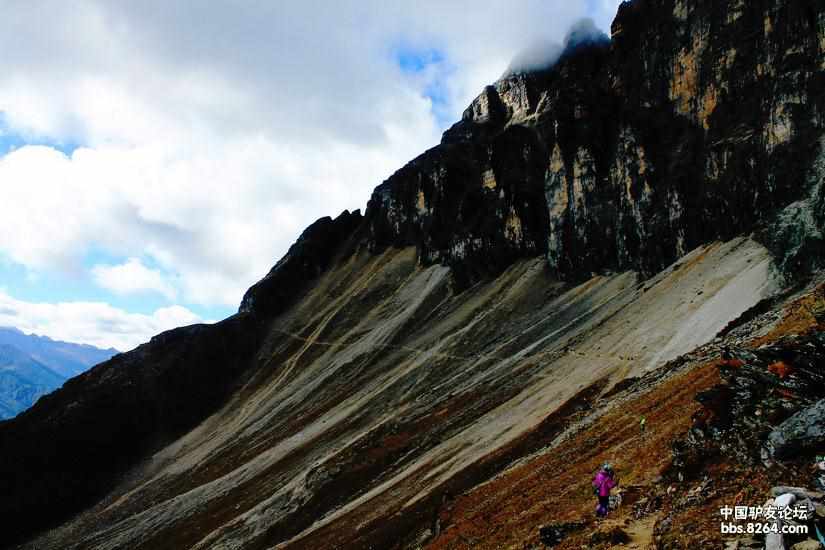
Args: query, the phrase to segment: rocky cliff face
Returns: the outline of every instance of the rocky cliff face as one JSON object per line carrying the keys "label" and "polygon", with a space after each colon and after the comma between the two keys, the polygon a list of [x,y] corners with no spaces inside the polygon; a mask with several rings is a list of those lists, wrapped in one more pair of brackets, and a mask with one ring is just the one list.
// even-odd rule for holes
{"label": "rocky cliff face", "polygon": [[188,327],[165,334],[78,377],[14,421],[0,423],[0,514],[10,519],[5,540],[23,539],[86,509],[54,531],[31,541],[27,548],[262,548],[388,547],[410,541],[424,528],[437,537],[439,507],[453,495],[489,478],[512,461],[540,449],[600,395],[711,340],[723,327],[779,290],[775,270],[797,276],[820,265],[825,200],[820,192],[825,161],[821,148],[825,94],[825,4],[795,0],[777,2],[640,0],[621,4],[611,40],[569,45],[553,68],[509,75],[484,90],[437,146],[410,162],[375,190],[365,212],[325,218],[310,226],[274,269],[245,295],[238,314],[216,325]]}
{"label": "rocky cliff face", "polygon": [[330,265],[335,258],[336,253],[351,237],[362,221],[361,211],[350,212],[345,211],[334,219],[327,217],[319,219],[305,230],[296,243],[291,246],[287,253],[271,270],[265,277],[246,292],[239,309],[239,314],[252,314],[259,318],[270,318],[280,313],[297,300],[307,283],[319,277]]}
{"label": "rocky cliff face", "polygon": [[[546,254],[551,268],[566,278],[579,279],[604,270],[636,269],[650,275],[703,242],[747,232],[774,220],[778,210],[817,192],[823,166],[816,165],[825,107],[825,12],[820,2],[707,2],[639,0],[622,4],[612,29],[612,44],[570,45],[554,67],[538,72],[511,75],[486,88],[437,146],[406,166],[376,190],[366,211],[373,246],[417,244],[424,264],[440,262],[464,272],[499,270],[518,257]],[[816,241],[799,248],[807,255],[822,242],[809,225],[805,233]],[[818,207],[804,213],[821,223],[821,199]],[[787,243],[775,242],[777,252]]]}

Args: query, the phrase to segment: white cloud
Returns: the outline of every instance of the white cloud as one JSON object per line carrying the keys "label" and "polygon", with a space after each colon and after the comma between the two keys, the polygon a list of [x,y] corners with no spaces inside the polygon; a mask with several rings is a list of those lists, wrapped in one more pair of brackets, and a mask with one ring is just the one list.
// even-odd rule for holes
{"label": "white cloud", "polygon": [[[415,2],[369,0],[333,2],[169,2],[165,0],[119,3],[88,0],[73,2],[15,2],[5,6],[0,23],[0,50],[5,54],[0,80],[0,110],[11,129],[30,137],[85,145],[68,157],[49,147],[22,147],[0,158],[0,253],[31,271],[82,272],[90,250],[100,250],[119,258],[146,258],[175,281],[175,289],[141,264],[101,267],[87,274],[114,292],[129,292],[141,286],[190,305],[236,306],[246,288],[263,276],[307,225],[321,216],[364,207],[372,189],[403,164],[437,142],[440,132],[425,90],[438,77],[446,112],[455,120],[481,88],[498,77],[521,48],[543,38],[560,41],[571,23],[587,13],[587,4],[611,12],[609,0],[545,0],[450,2],[427,0]],[[429,68],[423,75],[404,74],[393,57],[398,48],[442,51],[450,70]]]}
{"label": "white cloud", "polygon": [[137,147],[107,146],[94,149],[78,149],[70,158],[50,148],[26,146],[0,159],[0,180],[5,198],[0,204],[0,249],[12,260],[35,270],[81,271],[85,252],[94,247],[124,257],[151,257],[165,273],[171,273],[180,284],[183,299],[188,303],[237,306],[244,290],[264,274],[308,223],[319,217],[363,205],[374,183],[397,168],[392,149],[416,151],[400,137],[388,148],[360,147],[345,143],[333,144],[324,150],[298,148],[257,139],[227,141],[202,156],[188,157],[174,153],[161,143]]}
{"label": "white cloud", "polygon": [[98,285],[119,295],[140,294],[148,292],[156,292],[173,302],[177,295],[175,288],[167,282],[164,276],[160,271],[146,267],[139,258],[129,258],[125,263],[117,265],[97,264],[92,269],[92,275]]}
{"label": "white cloud", "polygon": [[160,308],[150,315],[130,313],[101,302],[34,303],[17,300],[0,290],[0,326],[14,326],[25,332],[48,336],[54,339],[88,344],[103,348],[113,347],[124,352],[148,340],[151,336],[175,327],[200,322],[200,318],[186,308],[178,305]]}

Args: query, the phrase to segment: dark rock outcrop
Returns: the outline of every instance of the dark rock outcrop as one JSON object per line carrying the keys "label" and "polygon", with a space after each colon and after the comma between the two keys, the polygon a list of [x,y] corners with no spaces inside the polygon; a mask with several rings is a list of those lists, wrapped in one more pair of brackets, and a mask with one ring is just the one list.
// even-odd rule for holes
{"label": "dark rock outcrop", "polygon": [[421,263],[430,264],[439,262],[451,266],[456,279],[461,282],[497,274],[518,258],[538,256],[546,251],[547,213],[543,199],[544,148],[534,133],[525,128],[514,127],[500,133],[486,146],[478,146],[470,142],[443,145],[430,150],[397,172],[374,192],[368,204],[366,218],[371,249],[375,250],[385,246],[418,246]]}
{"label": "dark rock outcrop", "polygon": [[351,237],[362,221],[361,212],[357,210],[351,213],[346,210],[336,218],[325,217],[318,220],[308,227],[266,276],[246,291],[238,312],[253,314],[259,317],[268,318],[281,312],[300,297],[300,291],[327,269],[341,245]]}
{"label": "dark rock outcrop", "polygon": [[[719,367],[722,383],[698,395],[696,399],[704,408],[694,416],[694,424],[685,438],[674,446],[674,470],[690,474],[709,457],[723,454],[747,464],[754,464],[761,460],[805,458],[822,449],[822,438],[816,439],[816,433],[821,434],[821,401],[825,394],[825,377],[820,366],[825,359],[825,334],[815,333],[810,335],[786,337],[775,345],[765,346],[754,351],[736,350],[731,358],[720,360]],[[806,435],[810,428],[810,438]]]}
{"label": "dark rock outcrop", "polygon": [[639,0],[622,4],[613,26],[612,45],[595,42],[574,49],[545,71],[511,74],[485,89],[437,146],[398,172],[376,190],[366,212],[373,246],[417,244],[423,263],[442,262],[465,272],[497,271],[514,257],[546,253],[552,269],[564,277],[580,280],[596,270],[635,269],[651,275],[699,244],[757,229],[789,271],[818,265],[824,250],[822,244],[823,200],[819,190],[823,175],[820,146],[825,108],[825,9],[820,1],[795,1],[771,3],[730,0],[705,4],[682,0]]}
{"label": "dark rock outcrop", "polygon": [[798,412],[786,420],[769,434],[766,443],[767,455],[779,459],[797,456],[801,454],[808,454],[825,448],[825,398],[813,405]]}

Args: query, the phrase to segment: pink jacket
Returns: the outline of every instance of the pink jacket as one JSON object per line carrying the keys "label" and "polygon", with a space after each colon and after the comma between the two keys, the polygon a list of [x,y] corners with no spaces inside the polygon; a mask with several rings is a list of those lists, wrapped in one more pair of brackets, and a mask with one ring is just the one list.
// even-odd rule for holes
{"label": "pink jacket", "polygon": [[592,483],[594,487],[598,489],[598,496],[602,497],[609,496],[611,489],[616,486],[615,480],[602,469],[595,477]]}

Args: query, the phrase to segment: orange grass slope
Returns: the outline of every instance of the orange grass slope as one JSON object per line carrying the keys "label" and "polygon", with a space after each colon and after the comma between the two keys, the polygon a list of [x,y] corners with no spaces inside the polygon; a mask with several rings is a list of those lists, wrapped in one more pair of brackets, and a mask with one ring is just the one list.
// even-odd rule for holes
{"label": "orange grass slope", "polygon": [[[805,474],[799,464],[786,464],[780,468],[750,467],[719,456],[709,459],[698,476],[678,482],[670,471],[673,443],[684,437],[701,407],[694,397],[721,382],[718,361],[710,346],[696,351],[688,361],[675,361],[661,370],[670,372],[662,377],[652,373],[650,384],[644,378],[623,391],[612,390],[598,401],[588,423],[577,432],[448,503],[440,510],[440,535],[431,541],[427,549],[544,549],[539,537],[539,527],[550,524],[577,524],[555,549],[613,548],[606,536],[615,527],[621,528],[631,539],[623,548],[656,549],[722,548],[727,540],[720,532],[720,506],[761,504],[772,485],[779,482],[805,484]],[[825,284],[816,284],[790,297],[757,320],[739,329],[764,334],[748,340],[747,348],[757,348],[788,336],[824,330],[818,314],[825,309]],[[590,481],[602,462],[611,461],[619,475],[622,503],[607,520],[597,521]],[[641,415],[647,419],[644,434],[639,425]],[[645,507],[640,499],[647,499],[654,505]]]}
{"label": "orange grass slope", "polygon": [[[715,364],[707,363],[684,373],[678,374],[651,390],[623,403],[586,428],[548,451],[459,497],[441,512],[442,534],[429,545],[429,549],[478,548],[500,549],[539,546],[538,527],[547,523],[587,521],[581,532],[572,535],[557,548],[579,548],[596,528],[595,501],[589,484],[600,464],[608,460],[614,465],[624,490],[637,496],[642,488],[653,483],[671,463],[670,444],[690,427],[691,417],[699,408],[694,395],[720,382]],[[625,499],[621,507],[609,521],[628,518],[633,500]],[[647,428],[642,434],[638,423],[640,415],[647,417]]]}

